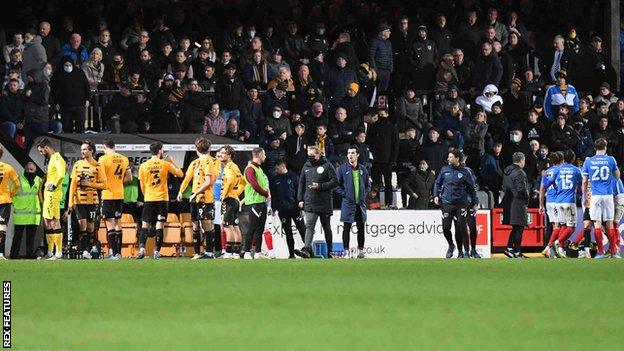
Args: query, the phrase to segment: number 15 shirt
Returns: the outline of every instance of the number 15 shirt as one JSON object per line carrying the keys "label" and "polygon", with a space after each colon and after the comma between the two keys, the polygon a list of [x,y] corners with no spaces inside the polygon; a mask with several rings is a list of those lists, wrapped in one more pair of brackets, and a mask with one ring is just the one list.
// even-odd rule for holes
{"label": "number 15 shirt", "polygon": [[172,174],[180,178],[184,176],[184,174],[182,170],[169,162],[161,159],[151,158],[140,166],[139,171],[139,180],[141,189],[144,195],[144,201],[146,202],[169,201],[168,187],[167,180],[169,175]]}

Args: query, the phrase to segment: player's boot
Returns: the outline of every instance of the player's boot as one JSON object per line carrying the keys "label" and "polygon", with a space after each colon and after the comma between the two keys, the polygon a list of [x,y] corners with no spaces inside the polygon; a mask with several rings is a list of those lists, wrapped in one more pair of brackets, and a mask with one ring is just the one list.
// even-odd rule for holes
{"label": "player's boot", "polygon": [[[562,258],[561,254],[560,253],[560,248],[559,241],[557,240],[555,240],[552,247],[556,258]],[[564,255],[563,257],[565,257]]]}
{"label": "player's boot", "polygon": [[84,250],[82,254],[83,259],[92,259],[92,257],[90,253],[91,252],[89,252],[85,250]]}
{"label": "player's boot", "polygon": [[160,252],[155,250],[153,254],[153,259],[158,259],[156,260],[160,259],[161,255],[160,256]]}
{"label": "player's boot", "polygon": [[460,251],[459,253],[458,251],[458,258],[464,258],[464,253]]}
{"label": "player's boot", "polygon": [[3,255],[5,254],[0,253],[0,260],[7,260],[7,258]]}
{"label": "player's boot", "polygon": [[269,259],[276,259],[276,255],[274,251],[275,250],[269,250],[268,253],[268,255],[267,255]]}
{"label": "player's boot", "polygon": [[213,253],[211,252],[205,252],[203,256],[202,257],[202,258],[207,259],[213,259],[215,258]]}
{"label": "player's boot", "polygon": [[358,249],[357,254],[356,258],[361,259],[365,258],[365,255],[362,249]]}
{"label": "player's boot", "polygon": [[201,254],[197,253],[195,253],[191,259],[194,260],[201,259],[203,256]]}
{"label": "player's boot", "polygon": [[304,248],[300,250],[296,249],[294,249],[294,254],[302,258],[307,259],[305,258],[310,258],[310,256],[306,249]]}
{"label": "player's boot", "polygon": [[137,255],[137,259],[143,259],[145,256],[145,248],[140,248],[139,254]]}
{"label": "player's boot", "polygon": [[505,248],[503,252],[508,258],[517,258],[513,248]]}
{"label": "player's boot", "polygon": [[578,251],[580,249],[579,244],[578,244],[574,242],[570,242],[569,246],[568,244],[569,249],[576,251]]}
{"label": "player's boot", "polygon": [[562,258],[567,258],[567,255],[565,250],[564,247],[558,245],[556,249],[557,257]]}
{"label": "player's boot", "polygon": [[549,258],[551,257],[550,254],[551,248],[548,246],[547,245],[541,253],[545,258]]}
{"label": "player's boot", "polygon": [[526,256],[520,251],[516,251],[514,252],[516,257],[517,258],[522,259],[526,259],[530,258]]}
{"label": "player's boot", "polygon": [[345,259],[348,259],[352,258],[351,254],[351,250],[349,249],[344,249],[343,252],[343,256],[341,256]]}
{"label": "player's boot", "polygon": [[449,259],[453,257],[454,249],[455,251],[455,247],[452,243],[448,248],[446,254],[446,258]]}
{"label": "player's boot", "polygon": [[619,252],[613,255],[612,256],[611,258],[616,259],[622,259],[622,257]]}
{"label": "player's boot", "polygon": [[245,252],[244,255],[243,259],[244,258],[246,260],[250,260],[254,258],[251,254],[250,252]]}
{"label": "player's boot", "polygon": [[470,254],[470,258],[471,257],[475,259],[480,259],[481,257],[477,252],[476,250],[471,250]]}

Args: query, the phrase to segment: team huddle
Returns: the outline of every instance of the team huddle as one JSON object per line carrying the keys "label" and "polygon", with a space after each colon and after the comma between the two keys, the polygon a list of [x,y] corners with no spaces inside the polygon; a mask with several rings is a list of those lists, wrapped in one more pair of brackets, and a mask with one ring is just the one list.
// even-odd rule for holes
{"label": "team huddle", "polygon": [[[573,250],[579,250],[579,258],[589,258],[589,250],[595,245],[597,249],[597,254],[594,258],[620,258],[619,248],[620,242],[619,224],[624,212],[624,188],[615,159],[607,154],[607,141],[599,138],[595,143],[596,155],[585,159],[582,170],[573,165],[575,158],[573,151],[553,152],[550,157],[551,166],[542,177],[542,183],[540,189],[540,211],[547,214],[549,222],[553,225],[552,235],[542,254],[547,257],[566,257],[566,248]],[[577,201],[580,187],[584,210],[583,219],[583,230],[576,238],[572,238],[576,228],[577,218]],[[603,231],[609,242],[608,250],[605,252],[604,244]],[[594,230],[595,244],[591,241],[591,234],[592,226]]]}
{"label": "team huddle", "polygon": [[[189,198],[195,254],[192,259],[221,257],[226,258],[240,258],[243,246],[241,231],[238,224],[239,196],[245,191],[245,206],[264,212],[266,220],[267,202],[270,198],[268,181],[259,166],[266,157],[262,149],[256,149],[252,152],[255,162],[250,162],[248,166],[254,176],[247,178],[233,161],[234,149],[228,145],[221,147],[214,158],[210,153],[211,143],[207,138],[201,137],[195,140],[197,159],[192,161],[185,172],[179,167],[171,156],[164,158],[163,144],[159,142],[150,143],[151,158],[140,165],[138,177],[140,188],[144,196],[144,202],[138,234],[139,252],[136,258],[141,259],[146,256],[147,237],[155,237],[155,245],[152,257],[158,259],[163,243],[164,227],[169,211],[169,176],[183,178],[176,201],[181,201],[189,185],[192,191]],[[132,180],[132,174],[128,158],[115,151],[115,144],[111,138],[104,142],[104,153],[99,160],[95,159],[96,146],[91,140],[84,140],[81,146],[82,159],[76,162],[72,168],[69,187],[68,212],[77,218],[79,231],[78,238],[79,246],[83,258],[91,259],[96,239],[96,218],[100,217],[105,222],[110,259],[121,259],[122,237],[121,222],[124,198],[124,184]],[[61,203],[63,198],[62,185],[66,170],[65,160],[53,147],[49,139],[43,139],[37,145],[39,153],[47,159],[47,172],[41,196],[43,201],[42,212],[47,249],[47,258],[53,260],[63,258],[63,231],[61,225]],[[0,162],[0,245],[4,247],[6,229],[12,202],[20,186],[18,175],[10,165]],[[264,221],[259,221],[258,225],[250,227],[249,239],[244,246],[244,258],[260,258]],[[225,235],[223,239],[215,236],[214,223],[216,217],[220,217],[221,226]],[[271,241],[265,237],[270,257],[274,258]],[[206,251],[200,254],[202,240]]]}

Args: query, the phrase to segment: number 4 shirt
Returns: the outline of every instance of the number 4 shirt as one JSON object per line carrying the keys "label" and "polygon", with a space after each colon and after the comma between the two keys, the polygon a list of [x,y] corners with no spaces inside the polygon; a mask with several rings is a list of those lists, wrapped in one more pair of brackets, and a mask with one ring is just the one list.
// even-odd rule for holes
{"label": "number 4 shirt", "polygon": [[124,186],[123,179],[129,164],[128,158],[118,153],[114,152],[114,153],[107,154],[100,157],[99,162],[104,169],[107,181],[107,188],[102,191],[102,200],[124,200]]}
{"label": "number 4 shirt", "polygon": [[606,155],[595,155],[595,156],[587,158],[584,163],[582,172],[583,176],[587,176],[591,183],[592,195],[613,195],[613,191],[612,182],[613,174],[618,169],[616,161],[613,157]]}
{"label": "number 4 shirt", "polygon": [[169,174],[172,174],[179,178],[184,177],[184,172],[179,168],[167,161],[160,159],[152,158],[140,165],[139,172],[139,180],[141,189],[144,195],[144,201],[148,202],[169,201],[168,186],[167,181]]}

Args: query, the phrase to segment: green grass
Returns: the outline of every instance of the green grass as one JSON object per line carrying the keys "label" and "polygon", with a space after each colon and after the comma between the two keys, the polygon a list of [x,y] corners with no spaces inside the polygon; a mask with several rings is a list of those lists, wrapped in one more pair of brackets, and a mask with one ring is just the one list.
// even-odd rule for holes
{"label": "green grass", "polygon": [[604,350],[621,350],[622,326],[624,322],[624,263],[616,260],[520,260],[325,260],[221,261],[162,260],[86,261],[0,261],[0,279],[12,280],[13,308],[13,349],[42,350],[184,350],[197,349],[258,350],[550,350],[579,349],[594,346]]}

